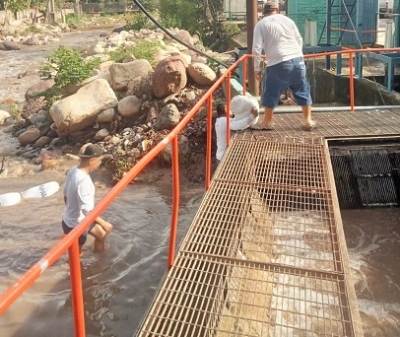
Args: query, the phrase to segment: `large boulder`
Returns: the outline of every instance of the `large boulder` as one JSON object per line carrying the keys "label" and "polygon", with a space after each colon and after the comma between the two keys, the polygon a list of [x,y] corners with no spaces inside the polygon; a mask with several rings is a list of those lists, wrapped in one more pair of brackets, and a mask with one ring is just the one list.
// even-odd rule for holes
{"label": "large boulder", "polygon": [[157,117],[156,122],[153,128],[157,131],[165,129],[171,130],[172,129],[179,123],[180,119],[180,113],[176,105],[172,104],[167,104],[161,111]]}
{"label": "large boulder", "polygon": [[154,72],[153,79],[153,85],[154,93],[157,98],[162,98],[167,96],[178,92],[186,86],[187,82],[186,68],[188,67],[188,63],[183,57],[179,55],[175,55],[167,58],[161,61],[157,66]]}
{"label": "large boulder", "polygon": [[130,81],[138,77],[146,76],[153,71],[152,67],[148,60],[143,59],[139,59],[131,62],[125,63],[116,63],[112,64],[109,68],[111,79],[112,88],[115,90],[121,90],[125,89]]}
{"label": "large boulder", "polygon": [[80,89],[73,95],[65,98],[53,104],[50,110],[50,114],[56,125],[56,129],[59,136],[66,136],[81,130],[95,123],[99,113],[109,108],[115,107],[118,103],[118,101],[108,82],[104,79],[97,79]]}
{"label": "large boulder", "polygon": [[188,68],[188,72],[189,76],[193,79],[195,83],[200,84],[198,85],[210,86],[214,83],[217,77],[216,73],[207,65],[202,63],[191,63]]}

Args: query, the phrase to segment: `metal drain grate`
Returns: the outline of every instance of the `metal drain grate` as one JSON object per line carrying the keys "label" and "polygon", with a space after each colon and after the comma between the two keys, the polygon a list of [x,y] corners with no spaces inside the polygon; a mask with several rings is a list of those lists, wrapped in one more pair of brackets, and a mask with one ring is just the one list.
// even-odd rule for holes
{"label": "metal drain grate", "polygon": [[176,260],[156,298],[139,332],[139,336],[255,336],[311,336],[318,335],[341,336],[361,336],[360,319],[350,272],[347,253],[327,146],[322,138],[305,141],[293,138],[264,140],[249,132],[238,133],[214,176],[210,189],[206,194],[190,229],[181,246]]}

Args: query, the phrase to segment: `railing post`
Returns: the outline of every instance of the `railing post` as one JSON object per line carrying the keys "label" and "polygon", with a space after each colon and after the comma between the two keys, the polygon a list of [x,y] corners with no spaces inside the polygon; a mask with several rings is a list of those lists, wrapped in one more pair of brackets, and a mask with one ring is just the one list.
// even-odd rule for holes
{"label": "railing post", "polygon": [[352,112],[354,112],[355,108],[355,100],[354,93],[355,95],[354,84],[354,76],[353,69],[354,65],[353,58],[353,52],[349,52],[349,74],[350,98],[350,107]]}
{"label": "railing post", "polygon": [[231,103],[231,72],[228,72],[226,79],[227,84],[226,85],[227,91],[226,89],[227,107],[227,113],[226,138],[227,136],[226,142],[227,146],[229,146],[230,140],[230,120],[231,106],[230,101]]}
{"label": "railing post", "polygon": [[69,261],[70,269],[71,291],[73,312],[75,337],[86,337],[85,328],[85,322],[84,309],[83,294],[82,285],[81,268],[80,259],[79,244],[77,239],[69,248]]}
{"label": "railing post", "polygon": [[211,164],[212,160],[211,156],[212,138],[212,118],[213,102],[213,98],[211,95],[208,99],[207,104],[207,135],[206,156],[206,174],[205,185],[205,189],[208,190],[210,186],[211,176]]}
{"label": "railing post", "polygon": [[243,90],[243,95],[245,95],[247,90],[247,85],[246,87],[247,79],[247,64],[249,60],[249,57],[245,56],[245,57],[242,61],[242,78],[243,84],[242,82]]}
{"label": "railing post", "polygon": [[179,207],[180,197],[179,172],[179,156],[178,135],[173,137],[171,142],[172,148],[172,160],[173,182],[173,203],[171,219],[171,224],[170,239],[168,261],[168,268],[170,268],[174,261],[176,241],[177,227]]}

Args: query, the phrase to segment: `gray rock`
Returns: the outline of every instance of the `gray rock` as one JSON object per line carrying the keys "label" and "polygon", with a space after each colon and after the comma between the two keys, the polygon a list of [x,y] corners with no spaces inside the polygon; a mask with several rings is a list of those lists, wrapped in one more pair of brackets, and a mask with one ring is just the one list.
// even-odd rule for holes
{"label": "gray rock", "polygon": [[170,130],[178,124],[180,120],[180,113],[176,106],[173,104],[167,104],[161,111],[157,117],[156,122],[153,128],[157,131],[161,130],[166,129]]}

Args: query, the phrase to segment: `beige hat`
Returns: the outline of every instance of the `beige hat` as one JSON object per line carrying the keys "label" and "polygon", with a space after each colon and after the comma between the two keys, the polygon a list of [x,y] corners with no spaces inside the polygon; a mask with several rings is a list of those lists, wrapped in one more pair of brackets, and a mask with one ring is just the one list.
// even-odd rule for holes
{"label": "beige hat", "polygon": [[278,3],[270,1],[264,4],[263,10],[263,14],[267,14],[278,9],[279,9],[279,7]]}
{"label": "beige hat", "polygon": [[103,149],[98,145],[89,143],[82,146],[78,154],[79,157],[84,158],[100,157],[104,154]]}

